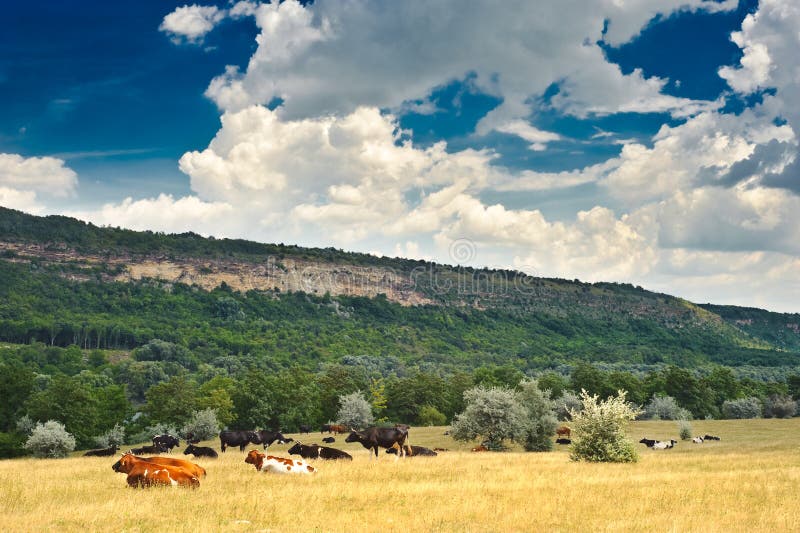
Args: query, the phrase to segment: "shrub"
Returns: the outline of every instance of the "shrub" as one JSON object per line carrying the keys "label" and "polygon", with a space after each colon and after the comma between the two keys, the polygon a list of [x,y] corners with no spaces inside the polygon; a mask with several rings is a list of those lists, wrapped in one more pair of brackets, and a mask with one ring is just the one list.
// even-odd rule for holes
{"label": "shrub", "polygon": [[340,396],[339,399],[340,408],[337,414],[337,423],[342,424],[348,427],[359,429],[363,429],[374,424],[374,418],[371,405],[360,391],[349,394]]}
{"label": "shrub", "polygon": [[421,407],[418,415],[418,419],[421,426],[444,426],[447,420],[446,416],[433,406],[427,405]]}
{"label": "shrub", "polygon": [[0,432],[0,458],[12,458],[27,455],[27,450],[23,447],[26,439],[26,437],[17,433],[8,433]]}
{"label": "shrub", "polygon": [[760,418],[762,414],[762,403],[758,398],[754,397],[732,400],[728,400],[723,403],[722,408],[723,417],[727,419],[743,419]]}
{"label": "shrub", "polygon": [[584,460],[592,462],[636,462],[638,458],[634,445],[625,435],[625,429],[629,421],[635,419],[639,412],[626,401],[626,391],[619,390],[617,395],[600,402],[598,395],[590,395],[583,389],[581,393],[582,411],[571,411],[573,436],[570,457],[574,461]]}
{"label": "shrub", "polygon": [[221,426],[217,418],[216,411],[212,408],[208,408],[203,410],[193,412],[192,419],[182,428],[182,434],[184,437],[190,434],[195,438],[201,440],[206,440],[217,436]]}
{"label": "shrub", "polygon": [[692,424],[687,420],[679,420],[678,423],[679,433],[679,437],[683,440],[687,440],[691,439],[693,435],[693,431]]}
{"label": "shrub", "polygon": [[654,395],[645,407],[644,418],[655,420],[690,420],[692,416],[688,410],[680,407],[675,399],[670,396]]}
{"label": "shrub", "polygon": [[18,433],[27,437],[30,435],[36,426],[36,422],[28,415],[24,415],[18,420],[16,425]]}
{"label": "shrub", "polygon": [[582,408],[582,403],[579,397],[573,392],[569,390],[565,390],[560,397],[555,400],[555,409],[558,420],[566,421],[570,419],[570,412],[574,411],[578,411]]}
{"label": "shrub", "polygon": [[32,452],[34,456],[41,458],[59,458],[66,457],[68,453],[75,449],[75,438],[67,432],[63,424],[53,420],[50,420],[42,424],[37,423],[30,436],[25,443],[24,447]]}
{"label": "shrub", "polygon": [[454,439],[462,441],[469,441],[482,436],[487,447],[492,450],[504,450],[503,439],[509,439],[513,441],[520,440],[525,436],[527,427],[526,421],[528,413],[521,403],[518,395],[515,391],[503,388],[477,386],[464,392],[465,410],[454,418],[451,428],[451,435]]}
{"label": "shrub", "polygon": [[550,399],[549,391],[540,389],[536,381],[525,381],[520,384],[520,401],[527,412],[524,445],[525,451],[550,451],[553,447],[552,436],[555,432],[557,424],[555,413],[555,403]]}
{"label": "shrub", "polygon": [[99,447],[104,448],[110,447],[111,445],[122,446],[125,440],[125,428],[119,424],[115,424],[115,426],[99,436],[95,438],[95,441]]}
{"label": "shrub", "polygon": [[764,402],[764,418],[791,418],[796,414],[797,404],[790,396],[770,395]]}

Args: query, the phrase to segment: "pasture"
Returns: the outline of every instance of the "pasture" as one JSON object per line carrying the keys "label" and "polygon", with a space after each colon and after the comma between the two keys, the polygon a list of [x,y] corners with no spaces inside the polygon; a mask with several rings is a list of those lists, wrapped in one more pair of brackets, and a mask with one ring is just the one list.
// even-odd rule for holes
{"label": "pasture", "polygon": [[[230,449],[216,460],[196,459],[209,472],[198,490],[163,488],[137,490],[126,487],[125,476],[111,471],[115,458],[73,457],[61,460],[0,460],[0,523],[5,531],[185,531],[358,532],[459,531],[472,532],[589,531],[800,531],[800,439],[800,418],[788,420],[693,421],[694,435],[718,434],[723,440],[698,445],[683,440],[672,450],[654,451],[637,444],[641,459],[637,464],[591,464],[570,462],[566,445],[551,453],[470,453],[468,444],[460,444],[443,435],[444,428],[411,428],[412,444],[450,448],[437,457],[400,460],[382,452],[379,461],[369,461],[367,451],[357,444],[344,444],[344,435],[337,435],[335,446],[354,455],[353,462],[315,461],[319,475],[295,477],[257,473],[237,449]],[[676,422],[634,422],[629,429],[632,438],[678,439]],[[319,432],[298,437],[305,443],[322,442]],[[291,444],[270,446],[270,453],[283,456]],[[201,444],[219,449],[219,441],[205,441]],[[183,445],[172,456],[182,455]]]}

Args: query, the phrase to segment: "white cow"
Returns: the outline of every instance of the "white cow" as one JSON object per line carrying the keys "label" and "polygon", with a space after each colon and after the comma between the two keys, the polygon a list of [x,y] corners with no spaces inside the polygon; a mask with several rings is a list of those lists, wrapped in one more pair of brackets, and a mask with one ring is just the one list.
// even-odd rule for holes
{"label": "white cow", "polygon": [[257,470],[267,472],[282,474],[312,474],[316,472],[316,469],[302,460],[286,458],[276,456],[266,455],[256,450],[251,450],[244,461],[249,464],[253,464]]}

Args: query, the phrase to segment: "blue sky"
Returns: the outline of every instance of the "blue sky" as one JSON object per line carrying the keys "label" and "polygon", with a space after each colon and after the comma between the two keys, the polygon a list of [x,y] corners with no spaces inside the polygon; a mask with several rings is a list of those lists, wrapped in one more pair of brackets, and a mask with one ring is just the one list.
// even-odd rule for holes
{"label": "blue sky", "polygon": [[[5,6],[0,27],[0,204],[35,213],[63,213],[106,225],[231,236],[517,269],[544,276],[632,282],[691,299],[795,311],[800,291],[800,208],[797,155],[798,89],[794,75],[800,7],[788,0],[668,0],[632,5],[609,1],[495,2],[402,2],[328,1],[273,4],[247,1],[188,4],[152,0],[134,4],[27,2]],[[454,246],[469,243],[469,257],[453,256]]]}

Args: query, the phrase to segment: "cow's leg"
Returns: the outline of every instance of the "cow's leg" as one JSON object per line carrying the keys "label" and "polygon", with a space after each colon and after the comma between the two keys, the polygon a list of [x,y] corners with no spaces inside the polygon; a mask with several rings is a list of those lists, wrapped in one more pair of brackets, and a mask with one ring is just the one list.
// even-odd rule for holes
{"label": "cow's leg", "polygon": [[239,445],[240,451],[240,452],[244,452],[245,448],[247,443],[246,443]]}
{"label": "cow's leg", "polygon": [[226,449],[226,444],[225,442],[221,440],[221,451],[224,453]]}

